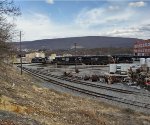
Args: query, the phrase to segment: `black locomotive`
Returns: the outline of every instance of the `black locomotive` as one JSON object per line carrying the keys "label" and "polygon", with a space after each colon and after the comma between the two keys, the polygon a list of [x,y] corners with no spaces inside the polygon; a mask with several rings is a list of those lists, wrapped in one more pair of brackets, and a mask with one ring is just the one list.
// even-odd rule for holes
{"label": "black locomotive", "polygon": [[41,57],[36,57],[32,59],[31,62],[32,63],[45,63],[46,61],[46,59]]}
{"label": "black locomotive", "polygon": [[56,57],[52,62],[53,64],[56,63],[59,65],[73,65],[77,64],[78,65],[82,64],[89,65],[106,65],[110,63],[114,63],[113,57],[111,56],[69,56],[65,57]]}
{"label": "black locomotive", "polygon": [[82,57],[80,56],[68,56],[64,57],[56,57],[52,62],[53,64],[56,63],[59,65],[73,65],[77,64],[78,65],[82,64]]}

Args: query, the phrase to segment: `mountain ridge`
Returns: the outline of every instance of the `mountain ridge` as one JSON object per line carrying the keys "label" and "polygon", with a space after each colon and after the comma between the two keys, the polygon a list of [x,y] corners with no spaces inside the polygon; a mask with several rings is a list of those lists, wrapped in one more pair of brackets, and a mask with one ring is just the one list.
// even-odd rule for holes
{"label": "mountain ridge", "polygon": [[[115,47],[123,47],[127,48],[129,47],[133,47],[134,43],[140,39],[135,38],[131,38],[115,37],[97,36],[86,36],[82,37],[75,37],[61,38],[49,39],[45,39],[30,41],[26,41],[22,42],[22,48],[25,49],[49,49],[53,50],[58,49],[69,49],[75,44],[73,43],[77,43],[78,46],[82,46],[84,48],[98,48]],[[15,46],[19,47],[19,43],[18,42],[14,42]]]}

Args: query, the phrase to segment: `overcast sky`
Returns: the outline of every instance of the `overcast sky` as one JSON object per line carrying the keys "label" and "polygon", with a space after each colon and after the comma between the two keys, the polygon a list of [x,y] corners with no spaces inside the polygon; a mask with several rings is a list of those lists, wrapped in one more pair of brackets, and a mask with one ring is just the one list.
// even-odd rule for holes
{"label": "overcast sky", "polygon": [[44,39],[59,38],[69,37],[82,36],[109,36],[130,37],[135,38],[150,39],[150,0],[143,1],[133,0],[104,0],[47,0],[14,0],[16,4],[20,7],[22,14],[16,21],[17,28],[23,32],[23,41],[30,40]]}

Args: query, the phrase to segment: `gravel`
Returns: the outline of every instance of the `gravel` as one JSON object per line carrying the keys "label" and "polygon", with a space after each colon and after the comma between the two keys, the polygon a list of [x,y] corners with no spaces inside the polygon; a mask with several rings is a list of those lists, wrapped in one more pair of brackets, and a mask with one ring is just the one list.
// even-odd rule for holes
{"label": "gravel", "polygon": [[[96,92],[103,94],[105,94],[113,96],[120,98],[129,100],[142,102],[145,103],[149,103],[150,105],[150,97],[141,95],[141,94],[145,93],[144,94],[150,95],[150,92],[146,91],[145,89],[141,89],[133,88],[125,84],[119,83],[110,85],[98,82],[88,82],[90,83],[110,87],[110,86],[114,88],[124,89],[133,91],[140,92],[140,94],[138,95],[130,94],[120,93],[112,91],[105,90],[100,88],[96,88],[83,85],[75,84],[74,84],[71,82],[69,82],[65,81],[66,84],[73,85],[73,86],[85,89]],[[99,74],[97,75],[102,74],[108,70],[108,67],[97,67],[96,65],[96,71],[94,67],[90,67],[89,65],[88,69],[84,69],[85,67],[86,66],[82,67],[80,65],[80,73],[77,75],[81,76],[86,75]],[[43,87],[54,89],[58,91],[70,93],[77,96],[88,97],[87,95],[64,88],[57,85],[55,85],[51,83],[45,82],[43,80],[43,83],[36,83]],[[39,70],[49,72],[51,73],[58,76],[62,75],[65,70],[70,71],[70,72],[75,70],[73,66],[62,68],[57,68],[51,66],[45,67],[44,67]],[[91,98],[102,101],[107,102],[107,103],[119,106],[119,107],[128,108],[138,111],[150,114],[150,110],[143,109],[132,106],[127,105],[125,104],[119,103],[112,101],[101,98],[89,97]],[[37,69],[37,68],[36,64],[35,66],[25,66],[29,68]],[[62,82],[64,81],[60,80],[58,81]],[[39,69],[39,66],[38,67]]]}

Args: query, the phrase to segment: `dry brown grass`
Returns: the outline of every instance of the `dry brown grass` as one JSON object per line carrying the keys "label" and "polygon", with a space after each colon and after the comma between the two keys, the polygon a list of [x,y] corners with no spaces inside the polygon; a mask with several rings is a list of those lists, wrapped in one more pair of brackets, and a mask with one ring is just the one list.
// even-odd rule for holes
{"label": "dry brown grass", "polygon": [[[79,97],[75,97],[71,95],[59,92],[45,88],[40,88],[40,87],[33,84],[34,82],[38,82],[31,77],[25,74],[22,76],[20,76],[19,72],[14,69],[10,67],[6,67],[7,71],[7,82],[4,77],[5,77],[2,72],[0,72],[0,76],[3,76],[3,77],[0,81],[0,89],[1,87],[0,94],[0,110],[5,110],[5,111],[17,113],[22,115],[27,116],[38,121],[43,124],[52,125],[131,125],[149,125],[150,121],[150,116],[132,111],[128,109],[120,109],[114,106],[109,105],[102,102],[99,102],[92,100]],[[13,87],[13,83],[15,84]]]}
{"label": "dry brown grass", "polygon": [[14,122],[10,120],[0,120],[0,125],[18,125],[16,123],[12,123]]}

